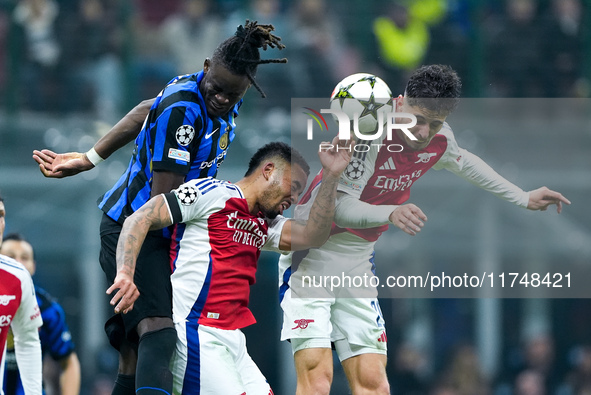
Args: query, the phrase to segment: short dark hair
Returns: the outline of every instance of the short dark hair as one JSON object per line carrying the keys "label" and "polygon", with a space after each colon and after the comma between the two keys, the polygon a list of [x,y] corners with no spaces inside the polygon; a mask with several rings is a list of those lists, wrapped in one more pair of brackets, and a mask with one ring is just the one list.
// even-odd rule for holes
{"label": "short dark hair", "polygon": [[4,242],[9,241],[23,242],[27,243],[32,246],[31,247],[33,251],[33,255],[35,253],[31,243],[20,233],[13,232],[6,235],[4,237],[0,245]]}
{"label": "short dark hair", "polygon": [[290,164],[296,164],[300,166],[308,176],[309,175],[310,169],[308,164],[301,154],[294,148],[282,142],[271,142],[262,147],[254,154],[250,160],[248,169],[244,177],[251,175],[265,160],[276,157],[281,159]]}
{"label": "short dark hair", "polygon": [[10,233],[5,236],[4,235],[3,241],[8,241],[8,240],[28,242],[21,233]]}
{"label": "short dark hair", "polygon": [[227,39],[218,46],[213,54],[213,61],[221,64],[234,74],[239,75],[246,75],[257,90],[261,93],[262,97],[266,97],[264,93],[255,80],[256,71],[259,64],[270,63],[287,63],[287,58],[260,60],[259,48],[267,49],[267,45],[273,48],[283,49],[286,46],[280,43],[281,38],[271,33],[274,29],[273,24],[260,25],[255,21],[246,20],[245,26],[239,25],[234,36]]}
{"label": "short dark hair", "polygon": [[[449,66],[445,65],[434,64],[419,67],[410,77],[405,90],[405,95],[410,105],[422,107],[428,110],[436,112],[443,112],[449,114],[457,107],[461,91],[462,84],[458,74]],[[433,99],[445,99],[443,100],[431,100]]]}
{"label": "short dark hair", "polygon": [[4,200],[1,194],[1,191],[0,193],[0,202],[3,202]]}

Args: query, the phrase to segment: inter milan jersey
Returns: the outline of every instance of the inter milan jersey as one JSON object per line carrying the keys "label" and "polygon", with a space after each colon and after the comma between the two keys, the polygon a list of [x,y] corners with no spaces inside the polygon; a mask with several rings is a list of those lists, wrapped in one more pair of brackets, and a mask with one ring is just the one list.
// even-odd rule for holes
{"label": "inter milan jersey", "polygon": [[186,323],[190,326],[203,325],[230,330],[241,328],[256,322],[248,307],[250,287],[254,282],[257,264],[261,249],[278,251],[282,228],[287,218],[280,216],[272,220],[250,214],[247,202],[238,186],[211,178],[188,181],[172,193],[165,194],[174,223],[183,222],[176,227],[178,244],[173,243],[173,273],[171,277],[173,293],[173,318],[175,322]]}
{"label": "inter milan jersey", "polygon": [[[8,257],[0,255],[0,360],[0,367],[4,367],[4,355],[9,329],[11,328],[18,333],[35,330],[42,325],[42,320],[35,296],[35,293],[31,277],[23,265]],[[4,375],[0,373],[0,393],[2,393],[3,379]]]}
{"label": "inter milan jersey", "polygon": [[203,71],[195,74],[180,76],[173,79],[157,97],[135,142],[135,148],[127,170],[113,187],[99,199],[99,207],[110,217],[121,224],[125,219],[139,208],[151,197],[153,171],[167,171],[184,174],[186,180],[211,176],[215,177],[220,166],[235,135],[234,131],[235,127],[234,119],[242,102],[237,103],[229,113],[222,117],[210,117],[207,113],[205,103],[199,89],[199,85],[204,75]]}

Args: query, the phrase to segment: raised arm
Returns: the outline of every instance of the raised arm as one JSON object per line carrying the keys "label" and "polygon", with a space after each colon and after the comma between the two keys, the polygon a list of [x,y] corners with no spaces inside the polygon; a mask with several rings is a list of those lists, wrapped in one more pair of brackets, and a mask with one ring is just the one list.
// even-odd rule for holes
{"label": "raised arm", "polygon": [[567,204],[572,203],[560,193],[544,187],[526,193],[522,189],[505,179],[495,171],[479,157],[463,149],[462,154],[465,163],[461,170],[449,169],[451,171],[472,183],[490,192],[503,199],[531,210],[538,210],[545,211],[551,204],[556,204],[558,214],[562,209],[562,203]]}
{"label": "raised arm", "polygon": [[117,266],[118,272],[113,284],[107,289],[107,294],[111,294],[114,290],[119,289],[109,303],[115,306],[114,310],[116,314],[120,312],[126,313],[132,309],[135,301],[139,296],[139,292],[133,281],[135,270],[137,257],[148,231],[159,229],[172,225],[173,221],[164,196],[159,194],[151,199],[143,206],[126,219],[123,225],[118,241],[116,256]]}
{"label": "raised arm", "polygon": [[155,99],[149,99],[142,102],[135,107],[127,114],[105,135],[98,140],[92,149],[86,153],[74,152],[59,154],[47,149],[33,151],[33,158],[39,165],[40,170],[45,177],[54,178],[62,178],[75,175],[91,169],[101,161],[108,158],[111,154],[135,139],[139,133],[143,123]]}
{"label": "raised arm", "polygon": [[347,166],[351,158],[352,152],[352,143],[335,137],[330,148],[319,152],[319,157],[323,167],[322,181],[317,195],[312,205],[308,219],[304,221],[293,219],[287,221],[283,228],[279,248],[284,251],[293,250],[300,250],[312,247],[319,247],[328,239],[334,217],[336,197],[336,190],[340,176]]}

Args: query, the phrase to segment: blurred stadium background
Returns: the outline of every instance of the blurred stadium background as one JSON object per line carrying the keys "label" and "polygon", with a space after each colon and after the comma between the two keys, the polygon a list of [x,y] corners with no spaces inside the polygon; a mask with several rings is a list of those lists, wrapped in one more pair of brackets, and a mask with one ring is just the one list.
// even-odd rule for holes
{"label": "blurred stadium background", "polygon": [[[591,184],[591,120],[589,102],[591,91],[591,2],[584,0],[451,0],[382,1],[340,0],[0,0],[0,186],[7,210],[7,232],[21,232],[34,244],[38,269],[34,280],[56,297],[64,307],[82,363],[83,394],[109,394],[118,360],[101,331],[108,309],[104,292],[107,286],[97,260],[99,247],[97,198],[112,185],[125,169],[132,147],[125,147],[94,170],[67,180],[44,180],[31,156],[33,149],[49,148],[58,152],[85,151],[138,101],[154,96],[174,75],[201,70],[202,60],[246,18],[274,24],[285,45],[289,64],[259,67],[258,81],[269,98],[263,100],[254,88],[247,93],[238,122],[238,136],[218,176],[234,181],[242,176],[246,159],[267,140],[290,141],[290,98],[295,97],[328,97],[337,81],[354,72],[372,72],[384,78],[395,94],[402,93],[407,74],[421,64],[444,63],[456,68],[464,82],[464,97],[472,99],[449,118],[461,146],[481,156],[498,171],[527,190],[544,185],[560,191],[574,203],[559,216],[555,212],[531,213],[503,202],[445,172],[427,174],[413,189],[412,201],[422,207],[430,219],[424,231],[412,240],[391,229],[377,245],[377,268],[387,274],[399,265],[493,264],[499,271],[519,267],[550,268],[591,264],[591,215],[587,205]],[[393,394],[591,394],[591,302],[586,294],[578,299],[553,299],[546,293],[537,298],[412,299],[401,297],[381,301],[389,336],[389,374]],[[277,272],[274,254],[263,254],[251,304],[259,324],[246,330],[251,354],[278,394],[291,394],[295,386],[290,347],[278,341],[281,316],[277,301]],[[345,378],[337,366],[332,393],[348,393]]]}

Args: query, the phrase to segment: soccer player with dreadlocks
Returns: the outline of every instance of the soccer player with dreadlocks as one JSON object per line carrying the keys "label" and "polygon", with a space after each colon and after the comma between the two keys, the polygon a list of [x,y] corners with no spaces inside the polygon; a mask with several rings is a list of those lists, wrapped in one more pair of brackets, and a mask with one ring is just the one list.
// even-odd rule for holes
{"label": "soccer player with dreadlocks", "polygon": [[[174,78],[157,97],[151,106],[139,135],[137,126],[149,102],[145,102],[136,107],[87,153],[56,154],[48,150],[34,152],[34,157],[45,176],[58,178],[72,175],[90,169],[131,140],[137,134],[136,145],[127,170],[112,188],[99,199],[99,208],[104,212],[100,230],[101,240],[100,262],[109,282],[113,282],[117,272],[115,253],[121,227],[125,219],[142,206],[153,196],[169,192],[187,180],[215,176],[235,135],[235,118],[247,90],[252,84],[265,97],[255,79],[257,65],[265,63],[286,63],[286,59],[260,60],[259,48],[284,48],[279,37],[271,33],[274,29],[273,25],[262,25],[247,20],[244,26],[239,26],[234,36],[220,44],[211,58],[206,59],[202,71]],[[143,395],[172,393],[172,376],[169,369],[169,362],[175,346],[177,335],[172,321],[170,276],[176,262],[170,247],[175,248],[183,230],[179,228],[169,228],[149,233],[138,257],[139,264],[134,279],[140,294],[132,309],[123,311],[109,319],[105,327],[110,342],[120,353],[119,372],[112,395],[134,394]]]}

